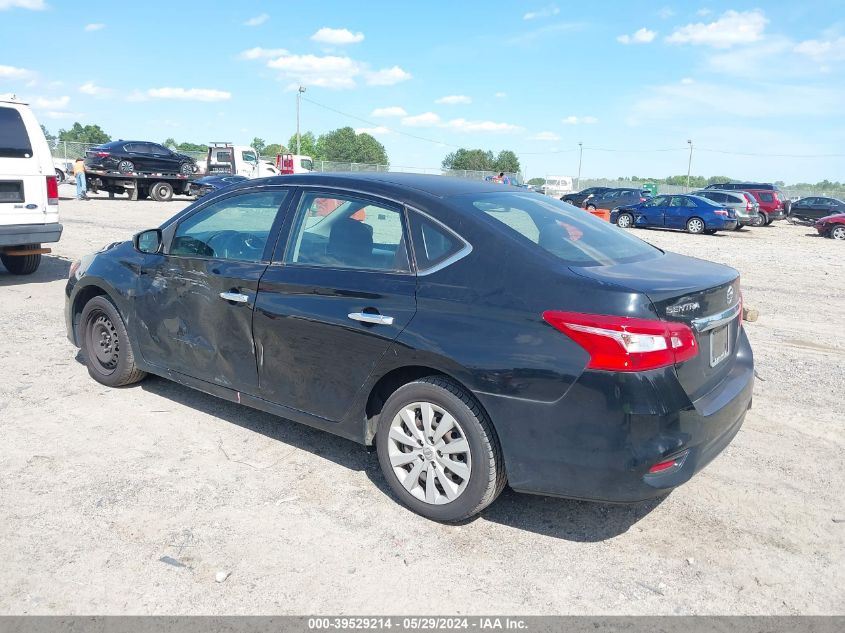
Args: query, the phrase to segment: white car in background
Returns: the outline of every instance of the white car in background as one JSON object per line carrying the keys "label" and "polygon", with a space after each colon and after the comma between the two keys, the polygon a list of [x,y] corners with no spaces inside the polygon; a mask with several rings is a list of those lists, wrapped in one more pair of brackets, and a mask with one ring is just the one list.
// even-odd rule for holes
{"label": "white car in background", "polygon": [[50,252],[50,248],[42,248],[43,243],[59,242],[62,232],[58,210],[59,199],[56,169],[44,134],[29,106],[15,99],[0,98],[0,190],[0,260],[10,273],[21,275],[34,273],[39,266],[42,254]]}
{"label": "white car in background", "polygon": [[545,183],[542,188],[542,192],[546,195],[552,196],[558,198],[573,191],[573,178],[568,176],[546,176]]}

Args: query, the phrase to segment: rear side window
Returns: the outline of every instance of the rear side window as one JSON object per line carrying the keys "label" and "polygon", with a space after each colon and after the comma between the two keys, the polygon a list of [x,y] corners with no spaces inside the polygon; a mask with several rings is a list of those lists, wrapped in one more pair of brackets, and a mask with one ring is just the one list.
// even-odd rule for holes
{"label": "rear side window", "polygon": [[580,267],[587,266],[612,265],[649,259],[659,256],[661,251],[624,231],[583,211],[575,209],[562,201],[517,193],[493,193],[480,196],[459,196],[453,199],[468,213],[483,213],[495,227],[550,253],[568,265]]}
{"label": "rear side window", "polygon": [[33,154],[31,143],[22,118],[16,109],[4,107],[0,107],[0,157],[9,158],[30,158]]}
{"label": "rear side window", "polygon": [[771,202],[775,199],[774,198],[773,194],[769,192],[761,192],[758,194],[760,199],[761,200],[765,202]]}
{"label": "rear side window", "polygon": [[452,232],[418,213],[410,212],[409,219],[418,272],[424,272],[440,264],[459,252],[465,247],[465,243]]}

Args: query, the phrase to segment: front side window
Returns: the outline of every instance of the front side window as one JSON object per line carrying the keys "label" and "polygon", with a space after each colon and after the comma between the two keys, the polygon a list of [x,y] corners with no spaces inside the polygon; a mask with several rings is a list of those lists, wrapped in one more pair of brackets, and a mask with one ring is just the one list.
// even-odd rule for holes
{"label": "front side window", "polygon": [[587,266],[612,265],[649,259],[660,256],[660,250],[602,220],[558,200],[541,198],[521,193],[494,193],[485,195],[457,196],[452,199],[467,213],[482,214],[494,228],[522,241],[529,246],[538,247],[557,257],[569,266]]}
{"label": "front side window", "polygon": [[0,107],[0,157],[7,158],[30,158],[33,154],[31,143],[22,118],[19,112],[15,108]]}
{"label": "front side window", "polygon": [[241,194],[229,197],[211,204],[179,223],[168,254],[176,256],[209,258],[253,262],[261,261],[272,227],[280,207],[287,195],[286,189]]}
{"label": "front side window", "polygon": [[392,272],[406,272],[410,270],[401,209],[363,199],[335,193],[305,193],[301,199],[292,235],[284,260],[291,264]]}
{"label": "front side window", "polygon": [[246,162],[254,163],[258,161],[256,154],[251,151],[242,151],[242,160]]}

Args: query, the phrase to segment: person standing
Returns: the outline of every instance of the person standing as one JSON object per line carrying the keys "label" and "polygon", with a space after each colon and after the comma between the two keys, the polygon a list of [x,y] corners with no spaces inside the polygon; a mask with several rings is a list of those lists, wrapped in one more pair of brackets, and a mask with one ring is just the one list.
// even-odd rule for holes
{"label": "person standing", "polygon": [[82,200],[88,200],[87,193],[87,185],[86,181],[84,160],[80,157],[75,160],[73,170],[76,182],[76,198]]}

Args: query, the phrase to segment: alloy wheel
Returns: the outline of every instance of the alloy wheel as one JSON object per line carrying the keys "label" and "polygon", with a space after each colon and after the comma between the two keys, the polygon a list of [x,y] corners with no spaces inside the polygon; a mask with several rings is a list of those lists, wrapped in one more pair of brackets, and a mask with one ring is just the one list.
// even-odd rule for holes
{"label": "alloy wheel", "polygon": [[834,228],[830,233],[831,237],[838,240],[845,240],[845,226],[841,225]]}
{"label": "alloy wheel", "polygon": [[388,440],[388,454],[393,472],[404,488],[417,499],[433,505],[442,505],[456,500],[464,491],[470,479],[472,464],[470,447],[463,429],[454,416],[444,409],[430,402],[414,402],[403,407],[392,420]]}
{"label": "alloy wheel", "polygon": [[704,231],[704,224],[699,218],[693,218],[688,221],[687,226],[687,230],[691,233],[700,233]]}
{"label": "alloy wheel", "polygon": [[630,228],[632,221],[630,214],[623,213],[618,216],[617,221],[617,225],[621,228]]}

